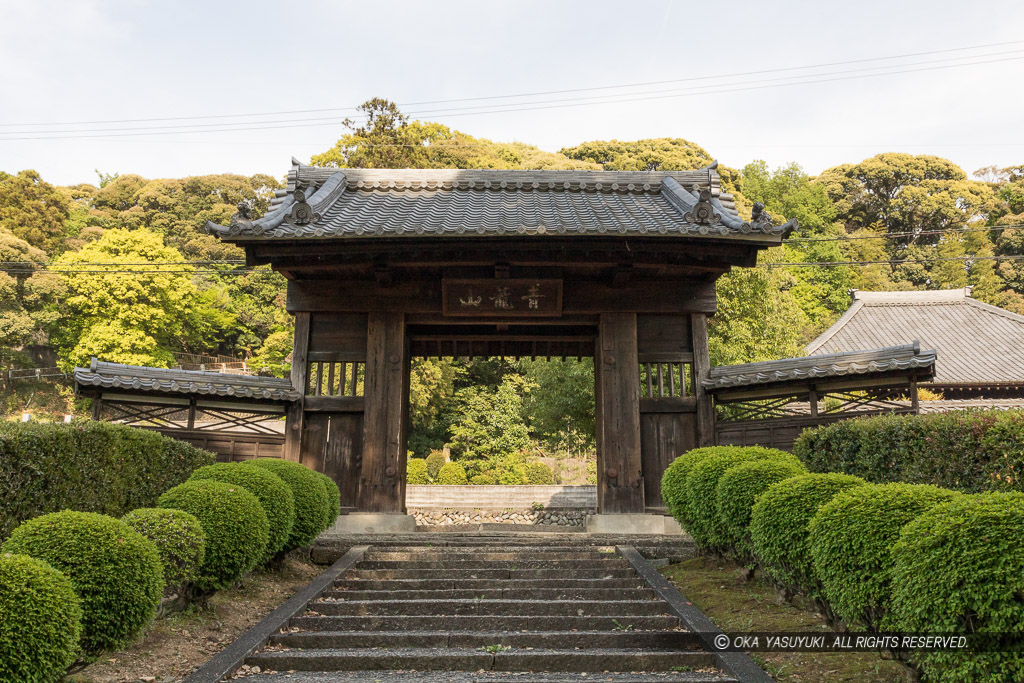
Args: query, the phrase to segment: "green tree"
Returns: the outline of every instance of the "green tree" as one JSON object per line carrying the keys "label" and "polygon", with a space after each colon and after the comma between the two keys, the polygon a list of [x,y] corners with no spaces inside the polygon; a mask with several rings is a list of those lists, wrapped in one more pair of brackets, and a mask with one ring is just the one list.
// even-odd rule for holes
{"label": "green tree", "polygon": [[221,307],[224,303],[198,291],[192,280],[193,268],[185,264],[180,252],[163,244],[159,236],[146,230],[131,231],[115,229],[106,232],[101,239],[77,252],[65,254],[55,264],[63,273],[68,295],[64,302],[64,319],[53,336],[65,367],[87,364],[91,355],[109,361],[166,368],[172,361],[172,350],[202,351],[215,343],[218,334],[233,323],[233,316]]}
{"label": "green tree", "polygon": [[342,124],[349,132],[342,136],[331,149],[312,157],[313,165],[342,168],[459,168],[542,169],[599,168],[596,164],[572,160],[561,154],[545,152],[534,146],[516,142],[502,143],[470,136],[438,123],[413,121],[401,112],[396,104],[383,98],[374,98],[357,107],[366,119],[361,125],[347,118]]}
{"label": "green tree", "polygon": [[51,256],[59,253],[64,249],[65,222],[69,214],[69,206],[65,195],[56,188],[43,180],[37,171],[25,170],[13,175],[0,171],[0,226],[24,241]]}
{"label": "green tree", "polygon": [[9,272],[0,271],[0,367],[9,367],[15,364],[24,364],[28,359],[18,350],[26,344],[41,344],[46,342],[45,330],[52,326],[58,319],[57,302],[63,295],[63,284],[60,277],[45,270],[46,256],[41,250],[32,246],[0,226],[0,262],[17,263]]}
{"label": "green tree", "polygon": [[522,394],[530,389],[520,376],[512,374],[505,377],[495,391],[481,386],[470,386],[458,390],[452,400],[457,407],[450,431],[450,445],[453,459],[465,460],[484,459],[497,459],[528,448],[530,444],[529,432],[523,417],[523,403]]}
{"label": "green tree", "polygon": [[520,368],[526,381],[533,387],[524,400],[524,412],[535,435],[549,447],[573,454],[582,455],[595,447],[595,388],[593,360],[588,358],[582,360],[568,359],[564,361],[520,360]]}

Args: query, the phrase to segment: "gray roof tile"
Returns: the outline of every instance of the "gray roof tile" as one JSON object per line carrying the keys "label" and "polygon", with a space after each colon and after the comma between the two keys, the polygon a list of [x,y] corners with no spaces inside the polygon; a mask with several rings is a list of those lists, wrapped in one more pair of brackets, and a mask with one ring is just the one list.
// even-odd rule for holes
{"label": "gray roof tile", "polygon": [[715,367],[710,370],[708,378],[702,381],[702,385],[712,392],[724,389],[823,378],[829,378],[853,375],[902,371],[910,369],[932,370],[937,357],[935,351],[921,351],[917,344],[906,344],[898,346],[861,351]]}
{"label": "gray roof tile", "polygon": [[165,369],[101,362],[93,358],[89,368],[74,368],[74,380],[77,386],[145,392],[178,393],[182,394],[279,401],[296,401],[300,396],[288,379],[173,369]]}
{"label": "gray roof tile", "polygon": [[1024,317],[970,298],[969,289],[899,292],[853,292],[853,304],[840,319],[807,347],[808,354],[816,355],[903,343],[918,339],[923,346],[936,349],[939,355],[939,366],[933,382],[939,384],[983,384],[1024,381]]}
{"label": "gray roof tile", "polygon": [[[268,215],[251,222],[237,222],[227,227],[207,223],[207,230],[229,240],[379,237],[434,235],[446,236],[547,235],[675,235],[743,238],[775,243],[795,227],[794,221],[781,226],[740,220],[730,195],[721,193],[719,179],[713,168],[684,172],[525,171],[498,170],[330,169],[296,166],[288,181],[291,190],[299,183],[308,183],[317,190],[306,200],[317,217],[305,224],[291,220],[295,197],[291,193],[276,198]],[[685,216],[699,201],[695,188],[699,184],[712,189],[711,202],[718,221],[710,225],[693,223]]]}

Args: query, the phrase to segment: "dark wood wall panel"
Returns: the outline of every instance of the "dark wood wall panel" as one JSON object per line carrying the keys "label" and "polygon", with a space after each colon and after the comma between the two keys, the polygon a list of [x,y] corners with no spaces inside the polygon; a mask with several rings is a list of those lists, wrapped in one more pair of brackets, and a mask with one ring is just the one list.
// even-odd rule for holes
{"label": "dark wood wall panel", "polygon": [[682,360],[691,356],[692,350],[690,319],[688,315],[640,314],[637,318],[638,348],[641,362],[647,362],[648,357],[652,363],[661,360],[665,362]]}
{"label": "dark wood wall panel", "polygon": [[324,473],[331,477],[338,483],[341,493],[341,506],[346,507],[356,507],[358,500],[359,482],[362,458],[363,416],[358,412],[348,414],[334,414],[330,415],[329,435],[324,454]]}
{"label": "dark wood wall panel", "polygon": [[332,313],[318,312],[311,315],[311,329],[309,349],[310,354],[325,353],[356,354],[360,360],[365,358],[367,346],[367,335],[368,315],[356,313]]}
{"label": "dark wood wall panel", "polygon": [[696,447],[696,413],[646,413],[641,415],[641,444],[644,479],[645,503],[648,508],[664,506],[660,490],[661,477],[670,463],[681,454]]}

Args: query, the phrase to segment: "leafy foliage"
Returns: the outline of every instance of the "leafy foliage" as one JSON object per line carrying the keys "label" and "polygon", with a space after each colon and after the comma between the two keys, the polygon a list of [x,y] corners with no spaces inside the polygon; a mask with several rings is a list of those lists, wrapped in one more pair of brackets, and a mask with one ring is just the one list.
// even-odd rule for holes
{"label": "leafy foliage", "polygon": [[5,538],[18,523],[44,513],[69,509],[86,512],[96,512],[118,517],[135,508],[152,506],[165,490],[187,479],[194,469],[213,462],[214,456],[185,442],[164,437],[155,432],[106,422],[81,421],[68,424],[32,422],[24,423],[0,422],[0,538]]}
{"label": "leafy foliage", "polygon": [[724,531],[723,538],[733,552],[741,561],[748,562],[752,559],[752,547],[748,528],[753,507],[760,495],[774,483],[807,473],[805,468],[788,460],[760,460],[739,464],[726,470],[719,480],[716,491],[716,504],[719,520]]}
{"label": "leafy foliage", "polygon": [[195,584],[202,590],[213,591],[225,588],[253,569],[264,555],[267,547],[269,523],[259,500],[242,486],[206,479],[192,479],[171,489],[162,495],[158,502],[158,507],[181,510],[195,516],[202,526],[207,549]]}
{"label": "leafy foliage", "polygon": [[842,492],[820,507],[809,525],[810,547],[814,575],[821,583],[824,595],[837,614],[848,624],[861,624],[872,630],[878,630],[889,608],[893,562],[891,550],[903,526],[930,508],[961,494],[934,486],[893,483],[889,484],[865,484]]}
{"label": "leafy foliage", "polygon": [[45,330],[49,329],[59,318],[57,310],[58,301],[64,294],[63,282],[60,277],[43,269],[47,259],[45,253],[9,231],[0,223],[0,262],[16,262],[20,264],[19,272],[0,272],[0,365],[29,365],[29,359],[19,350],[27,344],[46,342]]}
{"label": "leafy foliage", "polygon": [[874,482],[896,481],[933,484],[965,492],[977,492],[997,489],[1024,490],[1021,474],[1024,470],[1024,411],[971,410],[918,415],[889,415],[847,420],[805,431],[796,441],[793,452],[813,471],[832,471],[853,474]]}
{"label": "leafy foliage", "polygon": [[702,458],[692,466],[683,484],[684,516],[690,523],[686,528],[697,545],[708,551],[721,552],[727,548],[726,530],[718,515],[717,500],[717,486],[720,478],[731,467],[745,462],[768,459],[780,462],[787,462],[799,467],[799,461],[792,455],[778,450],[759,447],[737,447]]}
{"label": "leafy foliage", "polygon": [[555,484],[553,470],[543,462],[535,461],[527,464],[524,484],[531,485],[551,485]]}
{"label": "leafy foliage", "polygon": [[428,484],[430,480],[428,476],[427,463],[425,459],[419,458],[410,458],[407,460],[406,479],[406,483],[410,485],[423,485]]}
{"label": "leafy foliage", "polygon": [[466,485],[468,482],[466,471],[461,464],[454,462],[448,462],[443,465],[440,470],[437,478],[437,482],[442,485]]}
{"label": "leafy foliage", "polygon": [[523,402],[520,392],[524,383],[517,375],[507,375],[493,392],[484,387],[467,387],[456,392],[455,399],[458,410],[450,428],[451,438],[450,444],[453,457],[457,459],[495,459],[510,455],[530,446],[529,431],[523,419]]}
{"label": "leafy foliage", "polygon": [[0,680],[39,683],[55,683],[63,679],[66,670],[76,659],[81,631],[82,610],[80,601],[70,580],[45,562],[25,555],[0,554]]}
{"label": "leafy foliage", "polygon": [[328,526],[334,523],[340,514],[340,489],[335,481],[330,477],[325,474],[318,472],[325,489],[327,497],[329,517]]}
{"label": "leafy foliage", "polygon": [[324,484],[316,472],[298,463],[271,458],[261,458],[243,462],[240,466],[261,468],[280,477],[292,491],[295,509],[295,520],[287,541],[280,551],[284,552],[309,545],[333,520],[329,520],[330,512],[330,504]]}
{"label": "leafy foliage", "polygon": [[[1019,598],[1024,592],[1024,494],[990,493],[959,497],[933,507],[907,524],[891,550],[892,560],[890,617],[885,628],[905,632],[1020,634],[1024,624],[1024,605]],[[927,679],[957,682],[1024,680],[1024,654],[1012,651],[948,651],[911,653]]]}
{"label": "leafy foliage", "polygon": [[82,613],[81,649],[89,656],[105,650],[116,649],[130,642],[154,617],[164,589],[164,581],[160,556],[153,543],[120,520],[94,513],[65,511],[38,516],[17,527],[2,548],[2,552],[27,555],[44,561],[68,577],[81,601]]}
{"label": "leafy foliage", "polygon": [[65,224],[69,216],[69,204],[64,194],[41,178],[37,171],[26,170],[13,175],[0,171],[0,226],[35,248],[51,254],[61,252],[65,246],[66,231]]}
{"label": "leafy foliage", "polygon": [[260,468],[245,467],[239,463],[215,463],[198,469],[191,475],[190,480],[211,480],[240,486],[256,497],[260,504],[268,521],[268,539],[261,561],[266,562],[282,550],[288,540],[295,521],[295,500],[291,489],[278,475]]}
{"label": "leafy foliage", "polygon": [[863,479],[845,474],[826,473],[801,475],[782,480],[770,486],[758,499],[751,510],[750,531],[753,554],[763,570],[775,584],[790,593],[801,593],[816,598],[821,585],[814,576],[810,551],[809,524],[819,508],[840,492],[865,483]]}
{"label": "leafy foliage", "polygon": [[446,460],[443,452],[439,451],[432,451],[425,460],[426,470],[427,476],[429,480],[436,480],[440,471],[446,462]]}
{"label": "leafy foliage", "polygon": [[130,512],[122,518],[123,522],[153,543],[159,554],[166,588],[174,589],[195,581],[205,556],[205,539],[200,521],[195,516],[180,510],[153,508],[140,508]]}
{"label": "leafy foliage", "polygon": [[[110,230],[98,241],[59,259],[59,266],[69,269],[64,279],[67,292],[65,321],[55,333],[54,339],[67,367],[87,365],[92,356],[107,361],[167,368],[173,360],[171,350],[209,348],[235,320],[215,297],[215,290],[198,291],[192,279],[193,269],[176,249],[165,246],[159,236],[147,231]],[[167,264],[171,266],[138,265],[147,263]],[[91,263],[111,264],[103,266],[84,265]]]}
{"label": "leafy foliage", "polygon": [[661,485],[661,495],[670,513],[680,524],[685,529],[689,529],[693,522],[686,504],[686,481],[692,469],[697,463],[713,456],[733,453],[742,451],[741,447],[731,446],[715,446],[693,449],[684,453],[671,462],[663,474]]}

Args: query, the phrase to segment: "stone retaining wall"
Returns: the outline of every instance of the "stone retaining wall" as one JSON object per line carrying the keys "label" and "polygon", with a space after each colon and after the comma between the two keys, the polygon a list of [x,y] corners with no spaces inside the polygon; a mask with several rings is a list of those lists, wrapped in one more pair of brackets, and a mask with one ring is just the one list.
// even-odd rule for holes
{"label": "stone retaining wall", "polygon": [[457,509],[464,510],[528,510],[538,505],[548,509],[591,509],[597,507],[597,494],[595,485],[577,486],[477,486],[409,485],[406,491],[406,506],[409,511]]}
{"label": "stone retaining wall", "polygon": [[417,526],[442,526],[480,524],[508,524],[583,527],[588,510],[584,509],[566,509],[484,510],[477,509],[461,510],[450,509],[444,510],[415,510],[410,508],[408,512],[415,517]]}

